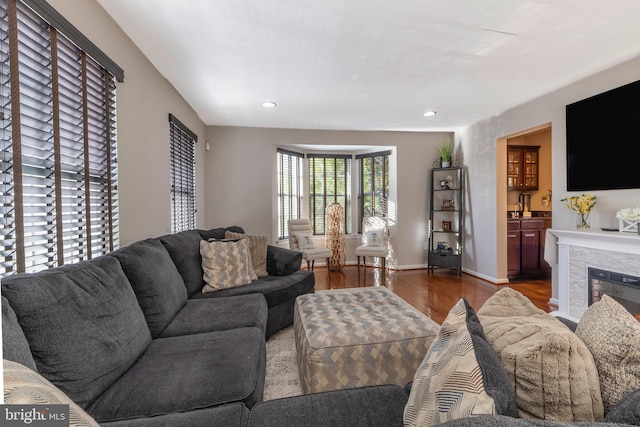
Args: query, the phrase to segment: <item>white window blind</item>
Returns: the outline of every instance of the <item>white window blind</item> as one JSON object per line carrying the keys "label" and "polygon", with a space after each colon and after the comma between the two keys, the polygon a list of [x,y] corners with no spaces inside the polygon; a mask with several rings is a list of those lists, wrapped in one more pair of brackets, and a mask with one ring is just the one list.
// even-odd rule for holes
{"label": "white window blind", "polygon": [[277,155],[277,172],[278,198],[277,202],[278,208],[278,238],[283,239],[288,238],[288,221],[291,219],[299,219],[302,215],[302,210],[303,192],[302,188],[303,178],[303,154],[278,148]]}
{"label": "white window blind", "polygon": [[[1,102],[0,108],[2,153],[0,175],[0,206],[2,265],[1,275],[34,271],[104,255],[118,246],[118,237],[115,86],[115,76],[23,2],[16,0],[0,0]],[[37,1],[38,6],[48,6],[49,17],[56,14],[45,2]],[[67,22],[61,17],[58,22]]]}
{"label": "white window blind", "polygon": [[195,142],[197,142],[197,136],[170,113],[169,117],[170,127],[170,170],[171,192],[171,228],[173,233],[196,228],[195,156]]}

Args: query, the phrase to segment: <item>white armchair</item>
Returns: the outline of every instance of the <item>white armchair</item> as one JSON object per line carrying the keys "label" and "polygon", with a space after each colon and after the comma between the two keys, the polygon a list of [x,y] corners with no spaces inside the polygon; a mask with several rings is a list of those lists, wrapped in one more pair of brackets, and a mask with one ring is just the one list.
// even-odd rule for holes
{"label": "white armchair", "polygon": [[365,273],[366,271],[366,257],[376,257],[381,259],[382,275],[382,282],[384,282],[386,267],[386,258],[388,254],[387,238],[388,232],[386,219],[379,217],[368,217],[363,220],[362,235],[362,244],[355,249],[355,255],[357,256],[358,272],[358,280],[360,280],[360,259],[362,256]]}
{"label": "white armchair", "polygon": [[327,270],[330,271],[330,259],[333,255],[333,252],[325,247],[316,248],[313,239],[313,233],[309,219],[293,219],[288,221],[288,227],[289,243],[290,249],[302,252],[303,259],[307,261],[307,268],[313,271],[314,265],[316,259],[325,259],[327,264]]}

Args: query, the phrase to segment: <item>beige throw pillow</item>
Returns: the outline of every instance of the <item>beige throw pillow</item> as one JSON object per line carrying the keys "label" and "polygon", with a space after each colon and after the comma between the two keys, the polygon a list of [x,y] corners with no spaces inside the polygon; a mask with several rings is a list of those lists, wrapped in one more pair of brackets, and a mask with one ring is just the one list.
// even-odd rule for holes
{"label": "beige throw pillow", "polygon": [[4,404],[9,405],[56,404],[69,405],[69,426],[84,426],[99,427],[98,423],[64,393],[39,374],[21,364],[4,359],[3,364],[4,398]]}
{"label": "beige throw pillow", "polygon": [[206,284],[203,288],[202,292],[206,293],[249,284],[257,278],[253,272],[251,259],[249,249],[249,241],[246,239],[238,240],[224,240],[200,241],[200,251],[202,258],[202,265],[204,273],[204,280]]}
{"label": "beige throw pillow", "polygon": [[478,311],[478,315],[488,341],[499,356],[515,389],[519,416],[523,418],[529,418],[568,422],[595,421],[603,421],[603,407],[597,370],[593,358],[585,345],[578,337],[556,318],[533,305],[524,295],[510,288],[505,288],[492,295]]}
{"label": "beige throw pillow", "polygon": [[225,239],[237,239],[244,238],[248,239],[253,270],[257,277],[263,277],[268,276],[267,267],[267,252],[268,240],[267,236],[249,235],[235,232],[225,231]]}
{"label": "beige throw pillow", "polygon": [[313,234],[309,233],[295,233],[294,236],[298,244],[300,250],[304,250],[313,249],[315,248],[314,237],[313,239]]}
{"label": "beige throw pillow", "polygon": [[625,394],[640,388],[640,324],[637,319],[615,300],[607,295],[603,295],[601,300],[588,307],[579,322],[575,334],[580,337],[592,354],[599,374],[601,393],[606,414]]}

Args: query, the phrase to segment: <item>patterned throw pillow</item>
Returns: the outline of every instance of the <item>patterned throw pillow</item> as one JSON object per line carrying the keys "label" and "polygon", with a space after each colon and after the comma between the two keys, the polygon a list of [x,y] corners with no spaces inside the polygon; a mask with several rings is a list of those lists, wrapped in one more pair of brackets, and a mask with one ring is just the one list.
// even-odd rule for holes
{"label": "patterned throw pillow", "polygon": [[409,398],[404,413],[404,426],[429,426],[436,425],[449,421],[479,415],[501,415],[516,416],[517,411],[514,392],[507,375],[500,363],[499,358],[485,339],[482,328],[474,311],[463,297],[450,311],[415,375]]}
{"label": "patterned throw pillow", "polygon": [[313,249],[315,248],[315,246],[313,238],[313,234],[309,233],[295,233],[294,236],[295,237],[298,244],[300,250],[304,250]]}
{"label": "patterned throw pillow", "polygon": [[502,363],[507,372],[516,392],[519,417],[568,422],[603,421],[603,408],[597,369],[592,356],[584,343],[568,328],[553,316],[536,307],[530,300],[520,293],[510,288],[503,288],[488,299],[478,312],[487,340],[499,356]]}
{"label": "patterned throw pillow", "polygon": [[640,323],[619,303],[607,295],[603,295],[601,300],[589,306],[578,323],[576,334],[586,345],[593,357],[599,374],[601,393],[606,414],[626,394],[640,388]]}
{"label": "patterned throw pillow", "polygon": [[98,423],[66,395],[38,373],[18,363],[4,359],[3,364],[4,398],[4,404],[24,405],[39,404],[58,404],[69,405],[69,426],[76,426],[99,427]]}
{"label": "patterned throw pillow", "polygon": [[235,239],[246,238],[249,240],[249,244],[253,270],[257,277],[263,277],[268,276],[267,267],[267,252],[268,240],[267,236],[249,235],[235,232],[225,231],[225,239]]}
{"label": "patterned throw pillow", "polygon": [[245,285],[250,283],[257,278],[253,272],[249,248],[249,241],[246,239],[238,240],[224,240],[200,241],[200,251],[202,258],[202,263],[205,285],[202,290],[203,293]]}
{"label": "patterned throw pillow", "polygon": [[367,231],[367,246],[371,246],[375,247],[382,246],[383,244],[383,236],[384,230],[382,229],[373,229],[375,230],[371,230]]}

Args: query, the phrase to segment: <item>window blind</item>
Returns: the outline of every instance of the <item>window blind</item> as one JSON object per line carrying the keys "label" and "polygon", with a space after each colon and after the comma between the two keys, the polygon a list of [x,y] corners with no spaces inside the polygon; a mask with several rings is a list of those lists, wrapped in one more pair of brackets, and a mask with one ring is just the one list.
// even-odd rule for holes
{"label": "window blind", "polygon": [[386,217],[388,213],[387,209],[389,193],[389,157],[392,151],[385,151],[376,153],[360,154],[356,156],[358,181],[358,233],[362,233],[362,222],[365,217],[374,216]]}
{"label": "window blind", "polygon": [[25,4],[16,0],[0,0],[1,27],[0,36],[2,95],[1,113],[2,125],[2,165],[0,171],[2,262],[2,275],[39,270],[106,254],[118,246],[117,171],[116,152],[115,77]]}
{"label": "window blind", "polygon": [[170,128],[170,170],[171,192],[171,222],[172,232],[176,233],[181,231],[195,229],[196,225],[196,202],[195,179],[195,143],[197,139],[197,135],[191,131],[174,116],[169,114]]}
{"label": "window blind", "polygon": [[345,233],[351,233],[351,155],[329,154],[308,154],[309,184],[309,217],[314,234],[325,234],[325,210],[327,205],[335,201],[341,204],[345,211]]}
{"label": "window blind", "polygon": [[278,148],[277,153],[277,158],[278,198],[277,202],[278,208],[278,238],[283,239],[288,238],[288,221],[291,219],[297,219],[302,217],[302,210],[303,192],[302,188],[303,176],[303,154]]}

